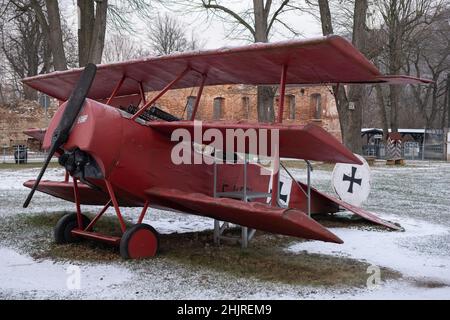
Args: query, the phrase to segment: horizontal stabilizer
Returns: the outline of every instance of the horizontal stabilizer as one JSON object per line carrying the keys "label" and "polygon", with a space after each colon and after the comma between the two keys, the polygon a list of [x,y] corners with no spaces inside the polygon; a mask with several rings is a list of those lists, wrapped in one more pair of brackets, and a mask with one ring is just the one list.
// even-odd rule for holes
{"label": "horizontal stabilizer", "polygon": [[[376,224],[381,225],[394,230],[403,230],[401,227],[391,222],[384,220],[369,212],[359,207],[354,206],[346,202],[325,193],[319,191],[312,187],[311,192],[312,203],[311,204],[313,213],[331,213],[338,212],[340,206],[341,207],[351,212],[360,217]],[[289,206],[303,210],[307,208],[307,199],[304,193],[300,190],[296,184],[292,184],[291,195]],[[299,184],[306,193],[307,187],[308,186],[298,181]]]}

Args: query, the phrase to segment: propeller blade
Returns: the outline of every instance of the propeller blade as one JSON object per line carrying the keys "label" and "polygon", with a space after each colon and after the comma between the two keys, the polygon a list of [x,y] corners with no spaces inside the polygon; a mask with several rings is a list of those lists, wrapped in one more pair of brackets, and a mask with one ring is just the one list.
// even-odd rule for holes
{"label": "propeller blade", "polygon": [[46,160],[36,180],[35,181],[33,186],[25,201],[23,205],[24,208],[27,208],[42,178],[51,160],[57,148],[52,148],[49,152]]}
{"label": "propeller blade", "polygon": [[78,81],[76,86],[69,99],[62,116],[59,124],[54,133],[52,142],[59,147],[67,141],[70,131],[78,116],[84,104],[85,99],[88,93],[96,74],[96,65],[89,63],[85,68]]}
{"label": "propeller blade", "polygon": [[78,81],[76,86],[69,99],[59,123],[53,134],[52,144],[45,162],[34,184],[23,205],[24,208],[27,208],[52,158],[55,153],[59,148],[62,145],[67,141],[70,132],[84,104],[85,99],[88,94],[96,73],[96,65],[89,63],[85,68]]}

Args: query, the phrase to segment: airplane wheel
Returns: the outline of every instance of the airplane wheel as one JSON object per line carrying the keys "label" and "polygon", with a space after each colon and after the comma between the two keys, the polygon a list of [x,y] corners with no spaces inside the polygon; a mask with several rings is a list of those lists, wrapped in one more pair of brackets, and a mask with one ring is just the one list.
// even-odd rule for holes
{"label": "airplane wheel", "polygon": [[[54,230],[54,234],[55,242],[58,244],[73,243],[80,239],[71,235],[71,231],[78,227],[77,217],[77,213],[70,213],[63,216],[57,223]],[[84,228],[88,226],[91,220],[86,216],[82,214],[83,226]]]}
{"label": "airplane wheel", "polygon": [[159,236],[157,231],[151,226],[147,224],[136,224],[127,230],[123,235],[120,242],[120,253],[123,259],[139,259],[151,257],[155,256],[158,250],[159,244]]}

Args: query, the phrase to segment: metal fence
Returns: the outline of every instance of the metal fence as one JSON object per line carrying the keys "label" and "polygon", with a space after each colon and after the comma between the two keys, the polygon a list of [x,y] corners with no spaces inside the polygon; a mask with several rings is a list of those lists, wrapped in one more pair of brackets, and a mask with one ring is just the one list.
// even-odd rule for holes
{"label": "metal fence", "polygon": [[[409,160],[441,160],[445,159],[445,143],[427,144],[423,145],[423,144],[416,142],[404,142],[402,150],[402,158]],[[363,145],[363,156],[374,157],[378,159],[387,159],[385,144],[380,143],[376,145]]]}
{"label": "metal fence", "polygon": [[30,151],[27,146],[21,145],[20,146],[8,147],[3,147],[1,151],[0,158],[0,163],[16,164],[39,163],[44,162],[47,156],[47,153],[42,151]]}

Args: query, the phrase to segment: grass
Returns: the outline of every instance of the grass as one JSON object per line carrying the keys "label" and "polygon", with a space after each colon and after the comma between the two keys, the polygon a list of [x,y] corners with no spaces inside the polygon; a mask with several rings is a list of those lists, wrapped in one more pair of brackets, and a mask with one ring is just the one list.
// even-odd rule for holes
{"label": "grass", "polygon": [[[0,163],[0,170],[17,170],[26,169],[41,168],[43,164],[43,163],[40,162],[38,163],[16,164],[14,163]],[[51,168],[57,168],[61,166],[56,162],[52,161],[49,165],[48,167]]]}
{"label": "grass", "polygon": [[[340,286],[362,287],[366,284],[368,263],[348,258],[315,254],[311,254],[307,252],[293,253],[285,250],[294,240],[293,238],[265,233],[260,233],[252,240],[249,248],[244,250],[236,245],[224,245],[217,247],[212,245],[212,232],[208,231],[197,234],[188,234],[171,235],[162,239],[161,256],[170,258],[181,263],[198,267],[203,267],[245,278],[253,277],[263,281],[278,282],[288,284],[315,286],[325,286],[329,287]],[[399,278],[400,274],[388,269],[383,269],[382,273],[385,279]]]}
{"label": "grass", "polygon": [[[243,250],[236,244],[225,243],[220,246],[213,245],[213,234],[210,230],[201,232],[164,234],[160,236],[160,252],[156,258],[140,261],[129,261],[126,265],[130,267],[137,266],[144,268],[160,261],[172,262],[196,269],[206,269],[238,277],[255,278],[264,281],[289,284],[335,287],[362,287],[366,284],[368,263],[344,257],[313,254],[307,252],[293,253],[286,250],[289,245],[300,240],[290,237],[258,232],[252,240],[248,249]],[[20,215],[0,225],[0,239],[9,238],[14,246],[18,247],[36,259],[50,259],[55,261],[86,262],[122,262],[117,248],[99,243],[87,241],[66,245],[56,245],[53,241],[53,227],[63,214],[54,214]],[[120,229],[115,217],[103,217],[95,229],[108,234],[120,234]],[[383,267],[382,272],[383,280],[402,277],[399,273]],[[234,234],[240,230],[229,231]]]}
{"label": "grass", "polygon": [[448,284],[440,281],[425,279],[418,279],[413,282],[416,287],[421,288],[431,289],[449,287],[450,285]]}

